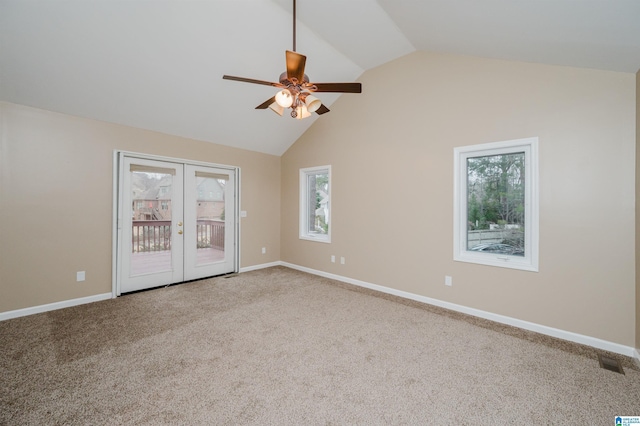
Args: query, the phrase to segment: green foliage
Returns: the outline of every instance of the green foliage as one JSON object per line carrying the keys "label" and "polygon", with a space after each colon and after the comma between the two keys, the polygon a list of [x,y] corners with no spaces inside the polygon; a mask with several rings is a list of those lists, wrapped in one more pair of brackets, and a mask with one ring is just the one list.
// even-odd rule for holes
{"label": "green foliage", "polygon": [[321,207],[320,203],[322,199],[321,192],[328,193],[328,188],[329,178],[328,174],[316,174],[315,177],[316,199],[316,204],[315,208],[317,209]]}
{"label": "green foliage", "polygon": [[210,242],[209,239],[205,239],[201,241],[196,242],[198,243],[196,244],[198,249],[206,248],[210,248],[212,247]]}

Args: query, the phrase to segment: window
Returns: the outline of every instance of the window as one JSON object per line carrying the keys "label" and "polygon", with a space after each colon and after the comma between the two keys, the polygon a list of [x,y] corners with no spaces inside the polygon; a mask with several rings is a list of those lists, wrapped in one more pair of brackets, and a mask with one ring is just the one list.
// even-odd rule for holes
{"label": "window", "polygon": [[538,180],[537,137],[517,140],[454,148],[454,260],[538,272]]}
{"label": "window", "polygon": [[299,238],[329,243],[330,241],[330,194],[331,166],[323,166],[319,167],[305,168],[300,170],[300,231]]}

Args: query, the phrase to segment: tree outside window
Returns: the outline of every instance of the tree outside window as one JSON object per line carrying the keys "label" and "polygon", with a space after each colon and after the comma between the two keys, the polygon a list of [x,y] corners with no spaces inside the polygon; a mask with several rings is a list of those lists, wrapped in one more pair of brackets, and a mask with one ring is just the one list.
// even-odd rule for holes
{"label": "tree outside window", "polygon": [[525,152],[467,158],[467,214],[468,218],[467,233],[467,249],[472,250],[480,245],[488,243],[482,239],[483,231],[496,231],[491,242],[502,245],[494,247],[493,251],[503,251],[507,254],[524,256],[525,244],[525,183],[524,179],[525,171]]}

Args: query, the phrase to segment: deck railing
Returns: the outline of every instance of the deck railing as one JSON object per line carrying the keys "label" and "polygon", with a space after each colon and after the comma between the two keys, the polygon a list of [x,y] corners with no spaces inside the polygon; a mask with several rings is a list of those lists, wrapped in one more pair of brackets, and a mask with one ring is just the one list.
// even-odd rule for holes
{"label": "deck railing", "polygon": [[150,220],[134,220],[132,223],[132,252],[135,253],[162,251],[171,249],[171,220],[164,221]]}
{"label": "deck railing", "polygon": [[[171,250],[171,220],[134,220],[132,223],[132,249],[133,253],[138,253]],[[220,250],[224,250],[225,231],[224,227],[225,221],[204,219],[197,221],[196,235],[197,237],[197,248],[215,248]]]}
{"label": "deck railing", "polygon": [[225,232],[225,222],[218,220],[197,220],[197,248],[213,248],[221,250],[224,250]]}

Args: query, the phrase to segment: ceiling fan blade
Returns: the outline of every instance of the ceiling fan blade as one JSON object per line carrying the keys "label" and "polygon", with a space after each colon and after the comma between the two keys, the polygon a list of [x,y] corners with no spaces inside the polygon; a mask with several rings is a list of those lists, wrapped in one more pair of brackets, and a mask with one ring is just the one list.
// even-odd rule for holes
{"label": "ceiling fan blade", "polygon": [[296,52],[286,50],[286,56],[287,76],[289,80],[296,79],[300,83],[302,83],[304,78],[304,73],[306,61],[306,56],[300,54]]}
{"label": "ceiling fan blade", "polygon": [[274,101],[275,103],[275,96],[274,96],[263,103],[257,106],[255,109],[267,109]]}
{"label": "ceiling fan blade", "polygon": [[352,83],[310,83],[315,86],[318,89],[313,92],[329,92],[352,93],[362,93],[362,87],[361,83],[354,82]]}
{"label": "ceiling fan blade", "polygon": [[323,103],[316,111],[315,110],[316,114],[320,115],[324,114],[328,112],[330,112],[330,111]]}
{"label": "ceiling fan blade", "polygon": [[231,80],[255,84],[266,85],[276,87],[285,87],[280,83],[270,82],[266,81],[246,78],[227,75],[223,75],[223,79]]}

